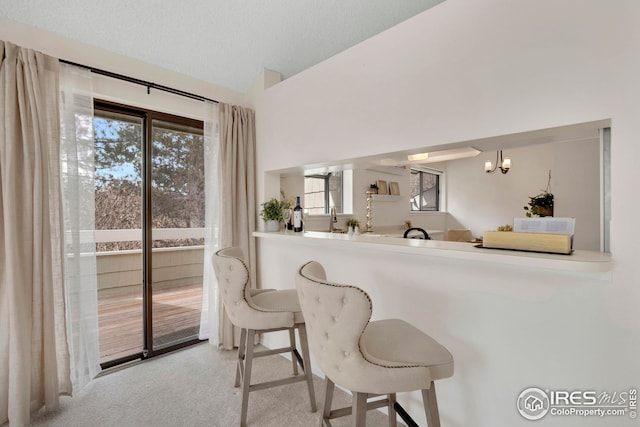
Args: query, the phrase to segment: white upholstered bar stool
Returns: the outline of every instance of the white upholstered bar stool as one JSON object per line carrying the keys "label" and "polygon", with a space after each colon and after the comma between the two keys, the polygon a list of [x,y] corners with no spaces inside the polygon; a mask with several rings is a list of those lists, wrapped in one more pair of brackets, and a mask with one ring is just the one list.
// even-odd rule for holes
{"label": "white upholstered bar stool", "polygon": [[[434,381],[453,375],[453,358],[447,349],[430,337],[408,323],[398,319],[389,319],[370,322],[372,303],[367,293],[357,287],[328,282],[323,267],[314,260],[298,269],[296,284],[302,310],[305,317],[311,350],[318,364],[325,374],[325,386],[323,410],[320,426],[331,426],[330,419],[353,414],[353,426],[362,427],[366,426],[366,410],[387,406],[389,413],[389,426],[396,426],[396,412],[410,426],[418,426],[396,400],[396,393],[421,390],[427,422],[430,427],[440,426]],[[353,397],[352,407],[331,410],[332,398],[335,384],[352,391]],[[377,400],[367,400],[382,395],[387,397]]]}
{"label": "white upholstered bar stool", "polygon": [[[248,409],[249,392],[306,380],[311,406],[311,412],[316,412],[316,405],[305,325],[295,289],[285,290],[262,289],[258,290],[249,287],[249,274],[241,248],[231,247],[217,251],[212,259],[224,306],[231,322],[237,327],[241,328],[241,335],[238,350],[235,387],[242,386],[242,399],[240,425],[245,427]],[[293,375],[286,378],[251,384],[253,358],[291,352]],[[256,333],[264,333],[288,330],[291,346],[276,349],[259,351],[254,350]],[[301,357],[296,347],[295,330],[299,332]],[[298,375],[298,363],[304,372]]]}

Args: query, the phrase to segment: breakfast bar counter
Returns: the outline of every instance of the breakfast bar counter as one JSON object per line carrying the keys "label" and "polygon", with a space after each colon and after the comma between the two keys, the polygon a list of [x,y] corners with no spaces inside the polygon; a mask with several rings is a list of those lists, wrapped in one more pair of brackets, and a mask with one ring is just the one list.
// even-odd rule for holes
{"label": "breakfast bar counter", "polygon": [[301,233],[279,231],[281,232],[254,232],[254,236],[263,239],[276,239],[295,244],[309,245],[321,247],[348,247],[424,256],[437,257],[502,264],[540,269],[582,273],[602,273],[610,271],[613,263],[610,254],[592,251],[577,250],[568,255],[482,248],[476,243],[443,241],[439,240],[405,239],[392,236],[365,233],[358,235],[310,231]]}

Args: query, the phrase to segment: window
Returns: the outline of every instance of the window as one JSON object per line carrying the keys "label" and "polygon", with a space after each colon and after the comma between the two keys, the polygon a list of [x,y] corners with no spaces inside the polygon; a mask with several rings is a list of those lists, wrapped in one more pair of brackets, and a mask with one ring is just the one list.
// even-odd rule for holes
{"label": "window", "polygon": [[441,172],[412,169],[410,175],[410,197],[411,211],[440,211],[440,182]]}
{"label": "window", "polygon": [[343,212],[343,172],[333,172],[331,173],[305,176],[304,181],[304,196],[303,205],[305,209],[305,213],[309,215],[317,215],[328,214],[331,207],[336,207],[336,212]]}
{"label": "window", "polygon": [[119,240],[104,237],[105,233],[97,233],[96,251],[103,252],[126,250],[138,250],[142,248],[141,234],[131,230],[140,230],[142,226],[142,171],[143,117],[101,108],[99,104],[95,108],[94,116],[95,148],[96,168],[95,173],[95,230],[128,230],[127,235]]}

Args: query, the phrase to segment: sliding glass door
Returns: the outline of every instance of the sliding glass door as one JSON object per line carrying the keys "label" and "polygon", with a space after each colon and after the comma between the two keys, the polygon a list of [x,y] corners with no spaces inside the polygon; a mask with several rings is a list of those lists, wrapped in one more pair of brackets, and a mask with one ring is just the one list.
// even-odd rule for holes
{"label": "sliding glass door", "polygon": [[99,339],[101,364],[138,357],[143,353],[144,346],[143,323],[142,248],[142,210],[143,202],[142,169],[142,154],[144,139],[144,116],[104,106],[95,105],[94,114],[95,150],[95,215],[97,263]]}
{"label": "sliding glass door", "polygon": [[173,120],[151,119],[151,221],[152,253],[152,342],[155,351],[198,338],[202,290],[205,197],[204,188],[204,142],[202,125],[190,120]]}
{"label": "sliding glass door", "polygon": [[145,358],[197,341],[202,290],[202,270],[204,222],[204,175],[202,122],[194,120],[103,102],[95,102],[96,166],[96,231],[98,271],[100,344],[103,367],[139,358]]}

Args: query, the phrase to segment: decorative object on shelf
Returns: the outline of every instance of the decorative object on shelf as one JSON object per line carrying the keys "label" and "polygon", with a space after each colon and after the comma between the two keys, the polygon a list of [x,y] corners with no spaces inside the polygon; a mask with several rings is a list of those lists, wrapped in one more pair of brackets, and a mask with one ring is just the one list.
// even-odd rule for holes
{"label": "decorative object on shelf", "polygon": [[508,232],[513,231],[512,225],[510,224],[506,224],[503,226],[498,226],[497,231]]}
{"label": "decorative object on shelf", "polygon": [[282,189],[280,192],[280,196],[284,226],[285,231],[291,231],[293,228],[293,209],[295,198],[286,196],[285,192]]}
{"label": "decorative object on shelf", "polygon": [[387,182],[383,180],[377,180],[378,194],[384,195],[389,194],[387,188]]}
{"label": "decorative object on shelf", "polygon": [[372,217],[372,206],[373,194],[377,193],[373,193],[371,190],[366,192],[366,203],[367,201],[366,210],[366,232],[372,232],[372,223],[371,225]]}
{"label": "decorative object on shelf", "polygon": [[551,174],[551,170],[549,170],[547,187],[543,192],[533,197],[529,197],[528,206],[523,206],[527,217],[553,217],[554,211],[554,196],[551,192],[550,188]]}
{"label": "decorative object on shelf", "polygon": [[400,195],[399,185],[398,182],[390,182],[389,185],[389,194],[392,195]]}
{"label": "decorative object on shelf", "polygon": [[378,188],[377,184],[373,183],[375,184],[371,184],[370,187],[369,192],[371,192],[371,194],[377,194],[378,192]]}
{"label": "decorative object on shelf", "polygon": [[279,231],[279,222],[283,220],[283,210],[290,208],[290,203],[284,200],[280,202],[277,198],[272,198],[261,205],[262,209],[260,212],[260,217],[266,222],[266,231]]}
{"label": "decorative object on shelf", "polygon": [[265,222],[266,226],[266,231],[271,232],[278,232],[279,230],[279,222],[276,220],[269,220]]}
{"label": "decorative object on shelf", "polygon": [[493,173],[499,168],[502,173],[507,174],[511,167],[511,159],[508,158],[504,159],[503,158],[502,150],[498,150],[496,154],[496,163],[494,167],[491,161],[485,162],[485,172],[489,173]]}
{"label": "decorative object on shelf", "polygon": [[282,211],[285,231],[289,231],[293,229],[292,219],[293,215],[293,209],[291,208],[283,208]]}
{"label": "decorative object on shelf", "polygon": [[355,227],[359,226],[359,222],[357,219],[353,218],[350,218],[346,220],[346,225],[348,230],[348,234],[353,234],[355,230]]}

